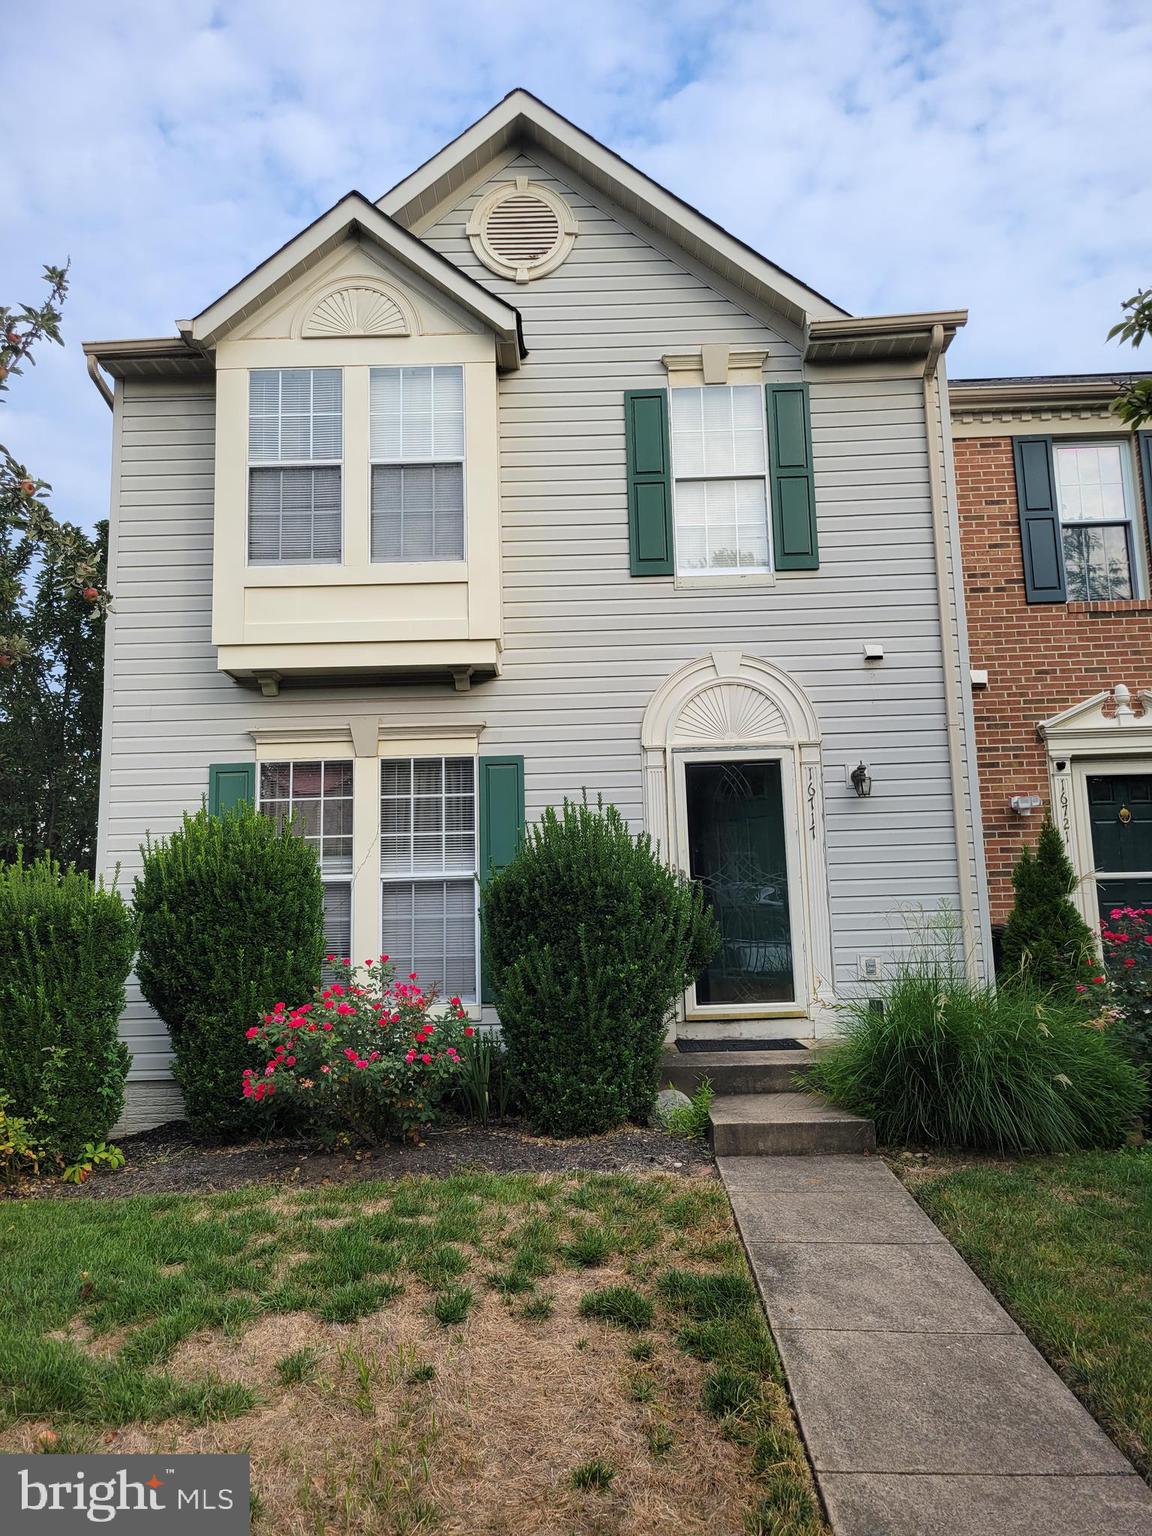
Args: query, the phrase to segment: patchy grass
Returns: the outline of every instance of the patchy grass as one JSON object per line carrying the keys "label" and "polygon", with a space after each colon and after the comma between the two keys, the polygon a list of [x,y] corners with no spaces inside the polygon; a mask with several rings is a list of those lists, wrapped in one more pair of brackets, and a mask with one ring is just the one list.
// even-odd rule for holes
{"label": "patchy grass", "polygon": [[934,1157],[929,1165],[896,1158],[894,1165],[918,1200],[1144,1476],[1152,1479],[1152,1208],[1152,1148],[1078,1154],[1005,1163],[973,1163]]}
{"label": "patchy grass", "polygon": [[672,1529],[722,1536],[806,1536],[823,1530],[772,1343],[744,1267],[724,1194],[718,1183],[626,1174],[545,1176],[466,1173],[312,1189],[263,1185],[206,1195],[11,1204],[0,1213],[0,1451],[242,1451],[252,1455],[255,1536],[387,1532],[426,1536],[501,1536],[508,1531],[654,1536]]}
{"label": "patchy grass", "polygon": [[583,1297],[580,1304],[580,1316],[588,1318],[594,1318],[621,1328],[640,1331],[651,1326],[655,1315],[655,1310],[651,1301],[632,1287],[625,1285],[608,1287],[590,1292]]}

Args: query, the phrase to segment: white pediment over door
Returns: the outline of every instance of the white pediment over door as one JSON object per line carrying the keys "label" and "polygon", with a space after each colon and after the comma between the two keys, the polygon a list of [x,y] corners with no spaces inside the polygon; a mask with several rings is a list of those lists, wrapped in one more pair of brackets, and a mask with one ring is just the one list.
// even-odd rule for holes
{"label": "white pediment over door", "polygon": [[1126,684],[1118,683],[1111,688],[1103,690],[1039,723],[1037,729],[1048,744],[1050,752],[1073,749],[1104,750],[1114,744],[1135,745],[1137,741],[1146,746],[1152,739],[1152,691],[1141,690],[1134,695]]}

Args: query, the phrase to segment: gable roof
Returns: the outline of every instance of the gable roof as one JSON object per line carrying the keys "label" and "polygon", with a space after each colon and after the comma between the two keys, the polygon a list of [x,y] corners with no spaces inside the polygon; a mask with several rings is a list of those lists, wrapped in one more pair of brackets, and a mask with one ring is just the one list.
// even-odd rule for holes
{"label": "gable roof", "polygon": [[188,322],[180,322],[181,335],[190,343],[208,348],[352,235],[364,236],[410,270],[427,280],[496,334],[498,363],[505,369],[516,369],[525,354],[519,311],[438,254],[358,192],[353,190]]}
{"label": "gable roof", "polygon": [[378,207],[404,227],[412,227],[421,217],[453,195],[500,153],[517,144],[536,145],[609,199],[679,245],[695,259],[802,327],[808,320],[844,317],[846,311],[767,259],[522,88],[518,88],[379,199]]}

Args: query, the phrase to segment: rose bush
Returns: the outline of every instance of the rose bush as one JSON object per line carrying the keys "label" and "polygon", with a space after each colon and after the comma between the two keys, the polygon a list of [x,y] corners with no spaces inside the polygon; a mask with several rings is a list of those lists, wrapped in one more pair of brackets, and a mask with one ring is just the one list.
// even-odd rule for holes
{"label": "rose bush", "polygon": [[1133,1062],[1152,1073],[1152,908],[1117,907],[1112,909],[1101,930],[1111,999],[1115,1012],[1115,1031]]}
{"label": "rose bush", "polygon": [[399,981],[386,954],[359,967],[327,956],[333,982],[317,990],[310,1001],[291,1007],[280,1001],[245,1033],[264,1056],[264,1065],[246,1068],[242,1077],[242,1097],[267,1108],[284,1106],[304,1132],[326,1141],[349,1137],[369,1142],[395,1137],[414,1137],[435,1117],[443,1100],[456,1086],[463,1040],[474,1033],[458,996],[439,1006],[436,988],[422,988],[415,973]]}

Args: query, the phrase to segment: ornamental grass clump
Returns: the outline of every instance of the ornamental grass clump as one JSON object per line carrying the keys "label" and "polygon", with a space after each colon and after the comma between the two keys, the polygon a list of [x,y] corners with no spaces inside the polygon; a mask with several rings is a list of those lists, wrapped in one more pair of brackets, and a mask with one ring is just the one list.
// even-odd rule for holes
{"label": "ornamental grass clump", "polygon": [[439,1007],[436,988],[422,988],[415,973],[399,981],[387,955],[356,968],[329,955],[329,968],[337,979],[313,992],[311,1000],[290,1008],[280,1000],[244,1035],[260,1064],[238,1072],[234,1092],[267,1114],[286,1106],[292,1122],[306,1134],[329,1145],[345,1138],[371,1143],[393,1138],[416,1139],[423,1127],[435,1119],[443,1101],[456,1089],[461,1067],[461,1048],[474,1034],[458,996]]}
{"label": "ornamental grass clump", "polygon": [[1133,1125],[1145,1094],[1141,1075],[1125,1058],[1113,1034],[1097,1020],[1086,1021],[1082,1004],[1067,1004],[1019,986],[986,987],[925,965],[899,972],[886,988],[880,1010],[865,999],[844,1006],[843,1037],[817,1054],[808,1082],[839,1106],[872,1119],[882,1144],[963,1148],[1001,1153],[1056,1152],[1121,1145]]}
{"label": "ornamental grass clump", "polygon": [[483,898],[486,973],[496,996],[510,1072],[535,1133],[562,1137],[603,1132],[629,1119],[647,1121],[653,1108],[667,1018],[676,1000],[706,965],[719,943],[718,929],[698,887],[662,862],[647,835],[634,836],[616,807],[565,802],[561,815],[548,808],[512,862],[488,880]]}

